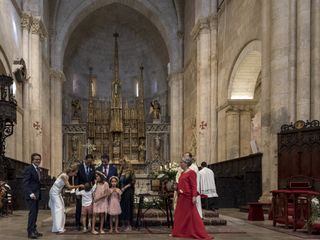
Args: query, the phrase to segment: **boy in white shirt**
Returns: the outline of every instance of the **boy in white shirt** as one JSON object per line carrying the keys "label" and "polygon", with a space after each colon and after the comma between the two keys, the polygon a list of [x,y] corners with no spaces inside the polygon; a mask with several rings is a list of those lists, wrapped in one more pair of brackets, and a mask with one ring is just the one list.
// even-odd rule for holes
{"label": "boy in white shirt", "polygon": [[83,232],[87,232],[88,230],[86,226],[86,221],[88,216],[88,228],[90,228],[91,224],[93,209],[93,194],[95,190],[96,186],[95,184],[92,188],[90,183],[85,183],[84,188],[84,190],[79,191],[79,189],[76,190],[76,195],[81,195],[82,197],[82,207],[81,211],[83,228]]}

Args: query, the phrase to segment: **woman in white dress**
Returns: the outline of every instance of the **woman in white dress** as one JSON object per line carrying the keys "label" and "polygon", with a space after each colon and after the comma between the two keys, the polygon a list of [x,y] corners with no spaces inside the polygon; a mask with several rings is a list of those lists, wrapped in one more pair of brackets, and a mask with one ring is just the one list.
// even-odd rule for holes
{"label": "woman in white dress", "polygon": [[72,189],[76,188],[83,187],[83,185],[70,185],[69,181],[69,177],[75,176],[77,174],[78,170],[78,164],[71,166],[58,176],[56,180],[50,190],[49,195],[50,196],[49,205],[51,212],[53,223],[52,228],[52,232],[57,233],[61,233],[65,232],[65,207],[63,199],[62,194],[61,194],[64,187],[68,189]]}

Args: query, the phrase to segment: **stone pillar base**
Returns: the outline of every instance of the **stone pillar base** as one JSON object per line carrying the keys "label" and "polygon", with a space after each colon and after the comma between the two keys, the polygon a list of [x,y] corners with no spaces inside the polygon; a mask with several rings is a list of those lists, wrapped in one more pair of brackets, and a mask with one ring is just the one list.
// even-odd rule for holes
{"label": "stone pillar base", "polygon": [[272,203],[272,195],[269,191],[265,191],[265,193],[264,191],[262,195],[259,199],[258,202],[263,203]]}

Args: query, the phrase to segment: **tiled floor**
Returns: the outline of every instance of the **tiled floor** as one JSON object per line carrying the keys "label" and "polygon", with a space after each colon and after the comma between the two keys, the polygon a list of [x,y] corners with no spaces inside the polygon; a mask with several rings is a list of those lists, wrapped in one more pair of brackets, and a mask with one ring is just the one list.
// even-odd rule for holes
{"label": "tiled floor", "polygon": [[[305,233],[301,233],[296,236],[292,236],[292,230],[284,230],[286,233],[272,230],[271,221],[259,222],[250,222],[246,221],[246,213],[242,213],[235,209],[221,209],[220,212],[222,216],[221,217],[227,220],[227,226],[209,226],[207,229],[215,239],[222,240],[236,239],[237,240],[274,240],[315,239],[320,239],[320,235],[313,235],[309,236]],[[142,229],[139,231],[135,230],[131,233],[127,233],[99,235],[97,236],[89,234],[77,233],[75,232],[63,235],[57,235],[50,232],[51,224],[50,213],[49,211],[41,210],[39,216],[39,230],[44,233],[43,239],[67,239],[88,240],[88,238],[93,239],[118,239],[137,240],[150,239],[154,240],[167,239],[174,239],[169,236],[168,231],[165,227],[159,228]],[[27,211],[16,211],[14,214],[8,217],[0,217],[0,240],[21,239],[26,239],[26,233]]]}

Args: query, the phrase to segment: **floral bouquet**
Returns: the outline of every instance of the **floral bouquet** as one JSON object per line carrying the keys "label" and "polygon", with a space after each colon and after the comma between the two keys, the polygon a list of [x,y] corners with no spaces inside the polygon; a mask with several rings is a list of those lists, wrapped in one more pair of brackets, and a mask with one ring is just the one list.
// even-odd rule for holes
{"label": "floral bouquet", "polygon": [[314,197],[313,199],[312,197],[311,204],[311,215],[309,221],[310,224],[313,224],[320,221],[320,204],[319,197]]}
{"label": "floral bouquet", "polygon": [[159,174],[163,174],[164,178],[165,176],[167,177],[169,181],[175,181],[176,177],[176,175],[180,166],[178,165],[180,164],[173,162],[175,163],[170,163],[166,165],[162,166],[160,166],[160,169],[158,173],[158,177],[161,175]]}

